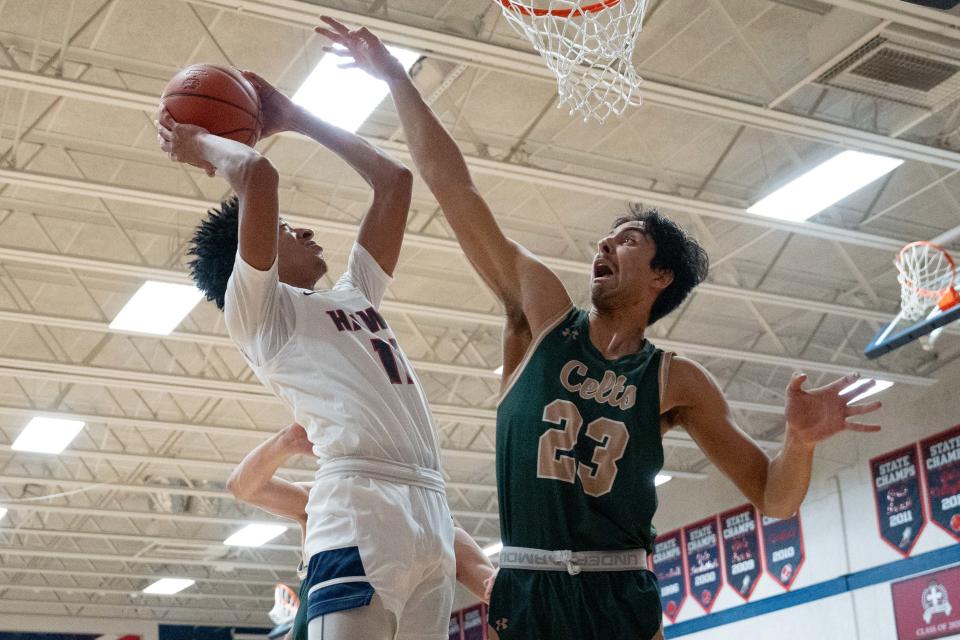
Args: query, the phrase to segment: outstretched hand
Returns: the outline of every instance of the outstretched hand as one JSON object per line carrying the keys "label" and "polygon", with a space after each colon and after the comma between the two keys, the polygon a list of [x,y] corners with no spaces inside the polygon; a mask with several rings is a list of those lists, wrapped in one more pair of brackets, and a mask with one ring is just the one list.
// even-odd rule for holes
{"label": "outstretched hand", "polygon": [[198,140],[201,135],[209,133],[204,129],[198,126],[176,122],[165,107],[161,107],[158,115],[158,119],[154,121],[158,134],[158,141],[162,149],[171,160],[186,163],[202,169],[212,178],[215,174],[215,167],[203,155]]}
{"label": "outstretched hand", "polygon": [[795,373],[787,388],[786,407],[786,419],[788,431],[801,441],[811,445],[818,443],[842,431],[873,432],[879,431],[881,427],[875,424],[865,424],[849,421],[852,417],[874,412],[883,406],[879,401],[851,406],[849,402],[875,385],[875,380],[867,380],[842,393],[844,389],[856,383],[860,378],[860,374],[850,374],[822,387],[809,390],[803,390],[803,384],[807,378],[805,374]]}
{"label": "outstretched hand", "polygon": [[339,49],[329,46],[323,47],[326,52],[354,60],[338,65],[342,68],[358,68],[384,81],[405,76],[406,72],[402,65],[387,49],[380,39],[365,27],[355,30],[351,30],[337,20],[323,15],[321,19],[329,28],[316,26],[314,30],[345,49]]}

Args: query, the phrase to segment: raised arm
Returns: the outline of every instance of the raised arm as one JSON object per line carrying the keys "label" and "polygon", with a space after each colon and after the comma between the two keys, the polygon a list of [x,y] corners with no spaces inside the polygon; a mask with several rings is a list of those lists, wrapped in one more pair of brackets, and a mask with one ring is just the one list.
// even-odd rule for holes
{"label": "raised arm", "polygon": [[807,391],[803,389],[804,375],[796,373],[787,390],[785,439],[782,450],[770,460],[752,438],[736,424],[728,404],[716,381],[701,365],[679,356],[673,360],[663,408],[671,424],[683,426],[711,462],[765,515],[778,518],[790,517],[797,512],[808,490],[816,444],[842,431],[878,431],[881,427],[850,422],[848,418],[878,410],[880,402],[848,407],[850,400],[870,388],[874,381],[866,382],[846,393],[840,391],[860,378],[854,373],[823,387]]}
{"label": "raised arm", "polygon": [[267,271],[276,260],[279,222],[278,195],[278,173],[269,160],[250,147],[238,142],[213,135],[200,127],[177,123],[163,108],[156,123],[161,147],[173,160],[190,164],[202,168],[211,176],[218,174],[226,179],[239,198],[239,252],[244,261],[260,271]]}
{"label": "raised arm", "polygon": [[249,453],[233,471],[227,482],[227,488],[237,499],[279,516],[295,520],[305,528],[308,491],[302,485],[294,484],[276,476],[276,472],[287,459],[296,454],[312,455],[312,446],[301,425],[292,424],[269,438]]}
{"label": "raised arm", "polygon": [[[265,121],[264,136],[283,131],[295,131],[312,139],[335,153],[357,172],[370,185],[374,193],[373,201],[361,224],[357,240],[371,255],[388,275],[392,275],[398,260],[410,205],[413,174],[401,163],[355,134],[329,124],[296,104],[255,73],[244,71],[243,75],[255,86],[260,96]],[[338,99],[335,95],[329,99]]]}
{"label": "raised arm", "polygon": [[323,17],[329,28],[317,27],[317,31],[345,47],[357,66],[388,83],[417,169],[437,199],[467,258],[510,313],[523,313],[534,334],[546,323],[570,304],[570,299],[559,279],[531,253],[504,235],[473,182],[462,154],[454,141],[422,98],[404,69],[377,38],[364,28],[352,32],[332,18]]}

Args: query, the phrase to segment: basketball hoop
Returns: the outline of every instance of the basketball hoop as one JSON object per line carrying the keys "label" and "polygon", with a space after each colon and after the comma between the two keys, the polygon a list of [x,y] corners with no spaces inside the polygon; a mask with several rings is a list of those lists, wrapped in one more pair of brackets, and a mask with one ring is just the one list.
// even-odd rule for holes
{"label": "basketball hoop", "polygon": [[268,614],[273,623],[277,625],[281,625],[291,622],[294,618],[300,605],[298,595],[288,586],[282,583],[278,583],[275,587],[275,591],[274,606]]}
{"label": "basketball hoop", "polygon": [[[907,244],[900,251],[894,261],[898,271],[898,281],[901,286],[901,309],[895,318],[875,334],[864,350],[864,355],[869,359],[877,358],[915,340],[919,340],[925,350],[931,350],[947,324],[960,320],[960,294],[957,290],[958,282],[958,269],[953,259],[945,249],[931,242],[921,241]],[[905,328],[898,327],[904,318],[912,322]]]}
{"label": "basketball hoop", "polygon": [[641,30],[647,0],[496,0],[510,24],[518,33],[524,36],[544,59],[558,81],[559,106],[567,106],[572,114],[579,111],[586,121],[592,117],[602,122],[612,114],[621,114],[628,105],[640,105],[638,89],[642,80],[632,64],[632,57],[637,36]]}
{"label": "basketball hoop", "polygon": [[[585,14],[596,13],[620,3],[621,0],[606,0],[581,7],[574,7],[538,9],[531,6],[525,6],[520,2],[511,2],[511,0],[497,0],[505,7],[510,8],[527,16],[532,15],[539,17],[548,15],[560,18],[568,18]],[[570,1],[568,4],[573,5],[578,4]]]}
{"label": "basketball hoop", "polygon": [[901,286],[901,316],[910,320],[917,320],[923,317],[935,306],[944,311],[959,303],[960,297],[955,287],[958,273],[956,264],[951,256],[945,249],[931,242],[921,241],[907,244],[900,251],[895,261],[899,273],[898,280]]}

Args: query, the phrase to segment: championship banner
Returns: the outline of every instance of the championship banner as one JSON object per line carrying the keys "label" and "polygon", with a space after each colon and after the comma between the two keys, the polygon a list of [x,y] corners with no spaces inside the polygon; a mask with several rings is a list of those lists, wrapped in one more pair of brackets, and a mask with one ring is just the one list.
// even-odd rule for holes
{"label": "championship banner", "polygon": [[459,611],[451,614],[449,624],[448,640],[463,640],[462,631],[461,614]]}
{"label": "championship banner", "polygon": [[917,445],[912,445],[872,459],[870,463],[878,521],[879,532],[882,539],[904,556],[909,556],[925,524],[925,520],[918,467]]}
{"label": "championship banner", "polygon": [[799,512],[792,517],[787,519],[778,519],[762,516],[761,525],[765,562],[767,573],[785,589],[789,591],[805,558],[805,553]]}
{"label": "championship banner", "polygon": [[960,568],[956,566],[891,584],[892,597],[893,601],[898,640],[930,640],[960,634]]}
{"label": "championship banner", "polygon": [[687,526],[683,530],[683,536],[687,557],[691,594],[706,612],[710,612],[722,585],[719,538],[717,516]]}
{"label": "championship banner", "polygon": [[724,565],[727,582],[742,598],[748,601],[762,572],[759,536],[756,511],[751,503],[722,513],[719,518],[724,550]]}
{"label": "championship banner", "polygon": [[684,562],[682,536],[680,529],[659,536],[654,543],[652,559],[652,569],[658,580],[663,613],[669,620],[674,623],[687,596],[686,567]]}
{"label": "championship banner", "polygon": [[920,442],[927,496],[927,510],[932,521],[956,539],[960,541],[960,424],[950,429]]}
{"label": "championship banner", "polygon": [[485,605],[479,604],[472,607],[464,609],[462,613],[463,640],[485,640],[486,636],[486,616]]}

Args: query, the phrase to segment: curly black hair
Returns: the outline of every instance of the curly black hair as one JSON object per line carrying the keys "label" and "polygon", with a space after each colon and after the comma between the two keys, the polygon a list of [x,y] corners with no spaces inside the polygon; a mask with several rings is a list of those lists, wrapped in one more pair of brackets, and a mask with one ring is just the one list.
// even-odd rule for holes
{"label": "curly black hair", "polygon": [[239,204],[237,196],[221,202],[219,208],[208,209],[208,215],[196,228],[187,254],[197,257],[189,263],[190,274],[197,287],[204,293],[206,298],[215,303],[220,310],[224,310],[224,299],[228,281],[232,273],[238,248]]}
{"label": "curly black hair", "polygon": [[643,222],[645,234],[653,240],[656,250],[650,266],[654,269],[665,270],[673,274],[673,281],[658,296],[651,309],[648,325],[651,325],[674,310],[684,301],[691,291],[707,277],[709,266],[709,257],[701,245],[678,225],[654,208],[646,208],[639,204],[631,204],[627,214],[616,219],[611,227],[615,229],[626,222],[636,221]]}

